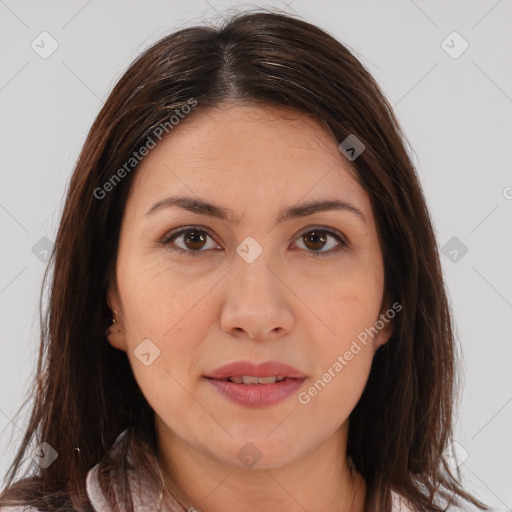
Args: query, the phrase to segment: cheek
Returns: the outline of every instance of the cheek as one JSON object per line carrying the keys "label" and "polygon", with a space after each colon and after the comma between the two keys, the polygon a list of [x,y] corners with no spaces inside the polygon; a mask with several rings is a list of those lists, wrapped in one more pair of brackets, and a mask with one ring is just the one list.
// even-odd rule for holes
{"label": "cheek", "polygon": [[[186,286],[176,278],[177,273],[173,271],[171,280],[171,272],[158,272],[156,267],[135,270],[137,266],[125,267],[124,279],[119,280],[125,314],[127,353],[135,379],[149,403],[157,411],[163,407],[177,410],[189,405],[190,396],[183,391],[183,386],[190,387],[189,379],[197,364],[201,343],[207,336],[207,331],[213,323],[211,304],[204,292],[212,287],[203,281],[188,281]],[[148,359],[153,362],[146,366]],[[138,347],[145,347],[143,351]]]}
{"label": "cheek", "polygon": [[212,312],[207,291],[214,287],[216,276],[204,276],[200,278],[191,279],[186,270],[182,271],[166,263],[161,257],[154,261],[150,259],[138,261],[134,258],[126,262],[125,266],[120,268],[120,290],[126,315],[127,328],[130,334],[130,344],[137,343],[138,339],[150,338],[160,347],[166,347],[170,344],[178,350],[188,347],[204,334],[204,330],[210,325]]}
{"label": "cheek", "polygon": [[381,282],[370,272],[354,272],[337,275],[335,280],[331,280],[328,286],[310,291],[308,304],[317,310],[322,321],[325,326],[324,335],[315,337],[315,357],[319,363],[318,370],[299,402],[303,406],[308,408],[311,415],[320,415],[333,429],[348,417],[360,398],[368,380],[374,353],[370,327],[374,326],[379,317],[379,310],[382,294]]}
{"label": "cheek", "polygon": [[321,418],[321,423],[313,427],[319,435],[326,430],[333,431],[345,422],[361,397],[369,376],[373,355],[373,351],[370,345],[365,345],[357,341],[353,342],[349,339],[334,343],[325,350],[322,357],[322,370],[312,378],[309,384],[298,397],[299,407],[304,408],[304,413],[310,418]]}
{"label": "cheek", "polygon": [[307,302],[314,308],[325,327],[327,335],[322,341],[322,345],[326,348],[325,352],[332,357],[333,353],[340,354],[349,349],[351,341],[359,337],[371,342],[371,337],[365,334],[370,327],[374,326],[379,317],[383,290],[380,281],[374,278],[372,274],[363,274],[354,272],[350,275],[337,276],[324,286],[311,285]]}

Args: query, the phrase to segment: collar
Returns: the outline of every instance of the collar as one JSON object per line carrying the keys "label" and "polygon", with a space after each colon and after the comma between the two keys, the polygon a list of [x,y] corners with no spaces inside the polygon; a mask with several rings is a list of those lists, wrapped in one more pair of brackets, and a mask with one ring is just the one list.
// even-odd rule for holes
{"label": "collar", "polygon": [[[167,493],[166,497],[165,510],[161,504],[161,487],[155,485],[154,481],[139,469],[127,469],[129,486],[133,502],[134,510],[138,512],[155,512],[161,510],[167,512],[186,512],[182,506]],[[100,485],[99,474],[105,468],[102,460],[88,471],[86,478],[86,490],[90,502],[96,512],[113,512]],[[120,512],[125,512],[126,508],[121,504],[120,491],[121,468],[114,468],[109,471],[115,497]],[[125,429],[117,438],[110,449],[109,454],[116,455],[125,441],[129,429]],[[127,455],[127,463],[133,464],[130,446]],[[157,466],[158,462],[154,455],[148,452],[148,456]]]}

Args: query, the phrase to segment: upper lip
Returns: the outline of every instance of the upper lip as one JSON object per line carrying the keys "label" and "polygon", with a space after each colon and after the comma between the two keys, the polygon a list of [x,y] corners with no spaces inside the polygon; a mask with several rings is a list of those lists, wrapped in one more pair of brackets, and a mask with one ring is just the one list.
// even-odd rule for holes
{"label": "upper lip", "polygon": [[291,378],[302,379],[307,377],[297,369],[289,365],[276,361],[269,361],[259,364],[255,364],[249,361],[236,361],[220,367],[204,376],[215,379],[224,379],[230,377],[252,376],[259,377],[281,376]]}

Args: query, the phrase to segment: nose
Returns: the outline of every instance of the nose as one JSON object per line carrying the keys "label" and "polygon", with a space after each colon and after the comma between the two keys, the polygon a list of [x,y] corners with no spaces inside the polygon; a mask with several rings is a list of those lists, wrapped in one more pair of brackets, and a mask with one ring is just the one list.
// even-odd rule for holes
{"label": "nose", "polygon": [[235,257],[234,266],[226,277],[224,301],[221,313],[221,326],[224,331],[237,338],[244,338],[263,341],[268,340],[276,340],[290,333],[295,320],[292,308],[293,293],[287,286],[286,280],[276,263],[272,263],[264,251],[254,262],[248,263],[239,257]]}

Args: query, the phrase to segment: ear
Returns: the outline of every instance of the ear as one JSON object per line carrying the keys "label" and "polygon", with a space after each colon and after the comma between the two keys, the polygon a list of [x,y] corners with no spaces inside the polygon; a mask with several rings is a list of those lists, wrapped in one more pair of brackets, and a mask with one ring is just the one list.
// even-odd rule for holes
{"label": "ear", "polygon": [[374,338],[374,350],[376,351],[387,343],[391,337],[395,329],[395,321],[394,319],[397,313],[402,309],[400,304],[396,302],[391,306],[387,300],[378,318],[375,323],[375,327],[378,331]]}
{"label": "ear", "polygon": [[117,286],[110,281],[106,295],[106,301],[115,320],[116,321],[109,326],[110,332],[107,336],[108,342],[115,348],[125,351],[127,350],[126,338],[126,334],[124,326],[123,312]]}

